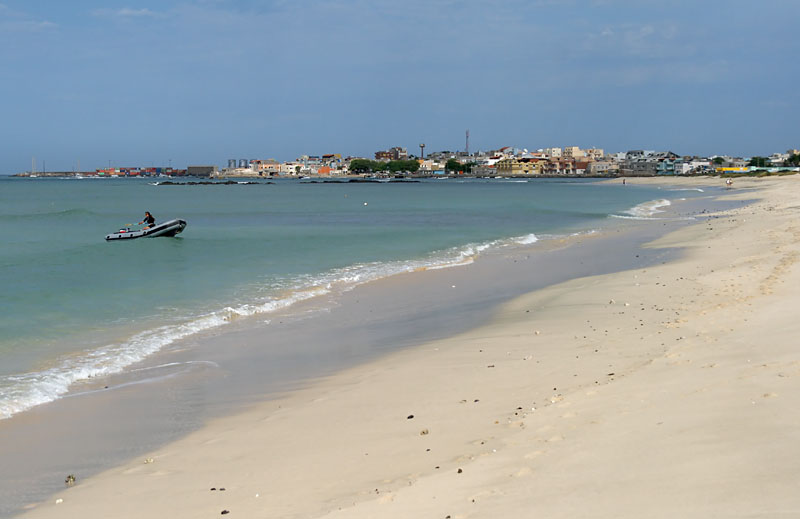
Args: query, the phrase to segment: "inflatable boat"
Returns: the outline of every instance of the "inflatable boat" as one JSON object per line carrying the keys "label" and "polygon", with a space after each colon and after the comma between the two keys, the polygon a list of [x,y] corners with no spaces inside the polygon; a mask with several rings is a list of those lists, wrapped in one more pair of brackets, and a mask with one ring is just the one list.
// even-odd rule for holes
{"label": "inflatable boat", "polygon": [[173,237],[182,232],[188,223],[184,220],[180,219],[174,219],[146,229],[133,230],[121,229],[117,232],[106,235],[105,240],[113,240],[132,239],[144,237],[158,237],[162,236]]}

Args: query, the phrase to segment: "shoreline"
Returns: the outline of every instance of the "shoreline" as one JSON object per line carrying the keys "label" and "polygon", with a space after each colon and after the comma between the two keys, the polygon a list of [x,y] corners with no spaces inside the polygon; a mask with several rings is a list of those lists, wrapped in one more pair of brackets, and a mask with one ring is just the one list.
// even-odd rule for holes
{"label": "shoreline", "polygon": [[[233,415],[250,404],[280,395],[344,368],[368,362],[394,350],[412,347],[468,330],[490,319],[489,310],[517,295],[578,276],[617,271],[623,266],[644,265],[664,259],[663,253],[614,256],[616,250],[638,250],[639,245],[666,232],[660,227],[686,224],[680,218],[662,220],[658,223],[621,221],[601,232],[570,234],[522,248],[501,248],[477,257],[477,261],[457,268],[417,270],[373,281],[348,292],[307,300],[264,322],[254,319],[239,320],[222,330],[185,340],[175,349],[161,352],[130,372],[82,383],[70,397],[28,411],[3,428],[6,449],[0,449],[6,470],[0,477],[6,507],[0,514],[8,514],[26,504],[38,502],[61,488],[62,473],[78,473],[83,479],[125,462],[197,430],[209,419]],[[585,262],[584,257],[597,257],[601,261]]]}
{"label": "shoreline", "polygon": [[[405,273],[467,266],[486,253],[491,254],[500,253],[507,248],[522,247],[538,242],[541,247],[585,234],[594,234],[599,229],[581,226],[572,229],[565,227],[560,234],[525,234],[470,242],[433,251],[418,258],[397,259],[379,263],[374,268],[371,262],[351,264],[318,272],[309,278],[285,279],[289,283],[281,293],[277,291],[269,298],[222,301],[178,319],[151,319],[144,327],[135,321],[108,331],[105,337],[89,334],[58,338],[61,343],[75,345],[67,354],[55,355],[43,362],[49,368],[38,374],[32,365],[20,372],[32,375],[28,385],[19,388],[19,397],[14,401],[0,402],[0,420],[9,418],[22,412],[76,395],[76,387],[93,387],[92,381],[124,375],[133,366],[149,364],[153,356],[172,348],[173,344],[210,334],[224,333],[234,321],[239,323],[257,320],[261,317],[286,317],[284,310],[288,308],[290,312],[310,299],[327,298],[388,277]],[[617,214],[608,213],[612,219],[598,224],[600,230],[624,224],[614,223],[613,219],[646,220],[651,213],[660,213],[658,200],[639,204]],[[71,350],[86,350],[84,358],[72,357]],[[88,343],[93,345],[88,348],[81,346]]]}
{"label": "shoreline", "polygon": [[[525,480],[543,468],[533,461],[547,452],[516,457],[515,443],[535,422],[568,399],[581,405],[579,391],[594,384],[606,388],[641,373],[640,364],[652,365],[662,348],[633,353],[621,346],[600,361],[589,359],[590,370],[582,366],[565,387],[562,381],[573,366],[567,359],[589,355],[584,344],[574,347],[567,335],[572,322],[552,301],[596,293],[601,288],[621,291],[620,302],[632,288],[621,281],[626,272],[574,280],[528,294],[503,306],[492,322],[481,328],[421,346],[383,355],[378,360],[339,372],[279,400],[260,404],[244,414],[219,420],[152,454],[153,463],[134,462],[87,480],[59,495],[63,502],[57,508],[52,499],[30,512],[31,517],[78,513],[121,515],[120,506],[138,515],[148,506],[147,512],[189,517],[211,512],[220,495],[225,498],[227,510],[247,516],[262,512],[320,516],[343,507],[350,516],[404,516],[432,508],[418,494],[435,490],[438,507],[452,497],[453,517],[466,512],[455,508],[471,505],[460,493],[465,482],[485,489],[476,502],[492,501],[515,485],[495,487],[472,475],[471,467],[522,465],[514,482]],[[586,310],[600,313],[605,325],[616,319],[621,330],[625,314],[634,311],[606,301]],[[523,366],[548,365],[547,373],[534,373],[542,387],[531,387]],[[561,444],[568,437],[560,433],[541,440],[548,428],[531,441],[538,445]],[[681,259],[661,266],[647,268],[649,278],[654,271],[675,268],[690,260]],[[201,481],[228,487],[225,494],[213,494]],[[454,494],[451,469],[464,464]],[[137,508],[120,504],[129,499],[153,501]],[[541,343],[546,339],[571,346],[563,351]],[[242,460],[252,457],[254,461],[233,468],[224,459]],[[259,474],[259,468],[272,465],[281,474]],[[597,324],[584,329],[587,338],[599,334]],[[701,222],[679,230],[678,234],[707,225]],[[245,474],[261,478],[258,490]],[[442,380],[441,371],[456,377],[455,381]],[[660,245],[682,245],[668,237]],[[311,488],[317,501],[304,502]],[[344,484],[329,482],[329,478],[345,478]],[[599,376],[597,368],[616,374]],[[609,358],[621,364],[604,367]],[[520,404],[508,409],[511,397]],[[605,316],[610,306],[619,312]],[[376,494],[364,489],[376,484]],[[567,331],[554,323],[565,322]],[[436,459],[439,469],[428,466]],[[682,326],[661,330],[674,332]],[[538,411],[526,411],[529,404]]]}

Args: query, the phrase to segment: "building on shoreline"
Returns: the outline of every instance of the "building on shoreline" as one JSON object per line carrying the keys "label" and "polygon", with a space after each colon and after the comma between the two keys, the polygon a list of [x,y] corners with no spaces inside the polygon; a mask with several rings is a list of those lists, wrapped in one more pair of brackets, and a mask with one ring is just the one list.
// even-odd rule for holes
{"label": "building on shoreline", "polygon": [[388,150],[375,152],[375,160],[384,160],[388,161],[395,160],[408,160],[409,156],[406,148],[402,147],[393,147]]}
{"label": "building on shoreline", "polygon": [[[510,176],[537,176],[568,177],[691,175],[762,171],[776,172],[791,171],[800,164],[800,150],[793,149],[763,157],[746,158],[715,155],[709,157],[681,156],[671,151],[637,150],[608,154],[601,148],[581,148],[577,146],[541,148],[535,151],[506,146],[491,150],[471,153],[456,151],[435,151],[428,153],[425,159],[409,155],[406,148],[398,146],[375,152],[378,163],[402,160],[416,160],[419,164],[418,170],[392,173],[413,176],[436,176],[451,174],[479,177]],[[319,155],[303,155],[293,161],[280,161],[273,159],[230,159],[226,168],[206,165],[190,166],[185,169],[166,167],[129,167],[103,168],[90,172],[24,172],[14,176],[31,177],[43,176],[130,177],[184,176],[221,178],[232,177],[259,178],[317,176],[330,177],[351,175],[350,162],[357,159],[371,161],[364,157],[355,157],[335,153]]]}
{"label": "building on shoreline", "polygon": [[187,176],[200,177],[210,177],[215,176],[218,172],[217,166],[187,166],[186,172]]}

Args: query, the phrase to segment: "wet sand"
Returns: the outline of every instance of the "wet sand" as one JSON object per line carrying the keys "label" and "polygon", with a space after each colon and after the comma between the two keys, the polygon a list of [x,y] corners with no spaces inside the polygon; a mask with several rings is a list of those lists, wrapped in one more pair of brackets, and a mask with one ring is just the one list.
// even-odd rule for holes
{"label": "wet sand", "polygon": [[[170,516],[193,517],[229,512],[241,516],[342,517],[499,517],[523,512],[559,516],[710,516],[745,510],[747,514],[796,508],[795,457],[777,454],[794,450],[790,397],[798,384],[792,357],[789,279],[796,278],[797,241],[792,218],[797,209],[796,179],[752,181],[765,200],[676,231],[642,251],[636,245],[663,232],[648,224],[525,256],[498,254],[465,268],[411,274],[368,285],[347,294],[329,315],[285,322],[283,326],[244,326],[234,332],[203,339],[184,352],[172,352],[184,362],[201,360],[220,366],[194,387],[219,412],[228,401],[248,408],[237,415],[216,419],[192,434],[151,451],[136,450],[134,460],[77,484],[33,509],[26,517]],[[255,391],[252,382],[268,358],[283,366],[291,381],[314,358],[313,383],[261,403],[249,403],[291,388],[279,385]],[[566,278],[556,285],[530,283],[544,272],[563,272]],[[120,401],[99,391],[96,405],[114,407]],[[294,341],[294,350],[265,348],[281,341]],[[149,384],[130,392],[140,397],[159,384]],[[101,436],[87,432],[91,444]]]}

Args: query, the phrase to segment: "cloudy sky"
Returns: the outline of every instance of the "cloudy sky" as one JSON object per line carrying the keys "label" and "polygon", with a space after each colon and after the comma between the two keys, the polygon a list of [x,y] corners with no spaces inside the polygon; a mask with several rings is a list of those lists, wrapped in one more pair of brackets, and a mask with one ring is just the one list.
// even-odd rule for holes
{"label": "cloudy sky", "polygon": [[465,130],[471,130],[470,150],[492,149],[507,145],[530,149],[572,145],[617,151],[666,148],[681,154],[763,155],[800,146],[799,0],[124,0],[0,0],[0,174],[30,169],[32,156],[49,170],[92,169],[105,166],[224,164],[228,158],[275,158],[287,161],[303,154],[373,155],[375,150],[404,145],[413,153],[423,141],[427,150],[464,150]]}

